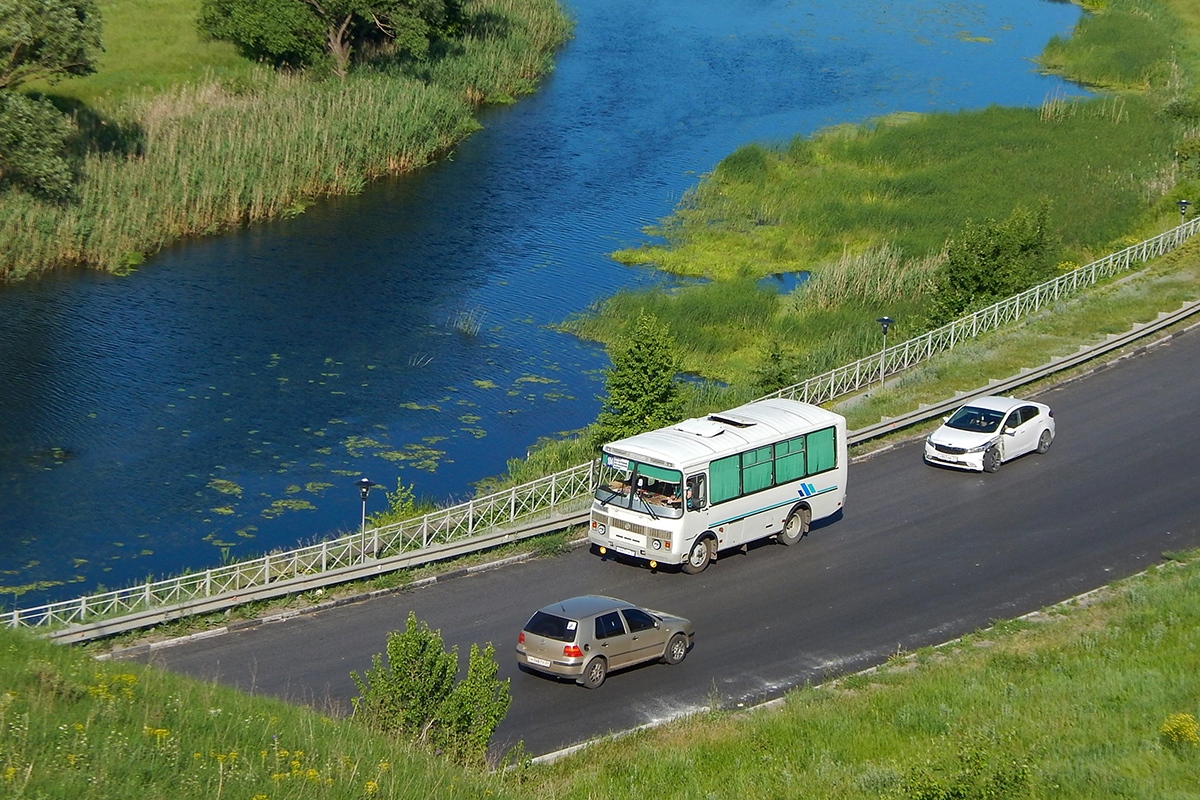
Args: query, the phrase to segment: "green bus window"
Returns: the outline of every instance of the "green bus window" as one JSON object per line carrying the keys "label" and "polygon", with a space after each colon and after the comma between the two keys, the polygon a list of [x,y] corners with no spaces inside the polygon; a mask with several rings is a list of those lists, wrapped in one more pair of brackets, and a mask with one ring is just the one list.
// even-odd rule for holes
{"label": "green bus window", "polygon": [[740,457],[735,455],[713,461],[710,466],[710,498],[712,503],[719,503],[736,497],[741,494],[740,481]]}
{"label": "green bus window", "polygon": [[835,428],[829,428],[807,434],[808,467],[807,471],[809,475],[825,471],[836,467]]}
{"label": "green bus window", "polygon": [[773,477],[773,451],[771,446],[767,446],[742,454],[742,493],[749,493],[768,488],[772,485]]}
{"label": "green bus window", "polygon": [[801,436],[775,445],[775,469],[776,483],[785,483],[805,477],[805,437]]}

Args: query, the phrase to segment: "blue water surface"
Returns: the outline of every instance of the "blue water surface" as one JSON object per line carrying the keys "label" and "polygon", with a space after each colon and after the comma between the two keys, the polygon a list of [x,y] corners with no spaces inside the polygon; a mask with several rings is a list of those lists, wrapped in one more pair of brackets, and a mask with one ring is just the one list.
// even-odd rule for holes
{"label": "blue water surface", "polygon": [[[1032,0],[980,3],[741,0],[579,0],[568,5],[578,27],[539,92],[513,106],[484,111],[483,127],[443,162],[412,176],[378,182],[357,196],[321,202],[302,216],[172,246],[128,277],[66,272],[0,291],[0,604],[25,607],[306,543],[357,528],[362,507],[354,482],[361,476],[443,501],[467,496],[473,482],[498,472],[540,438],[577,430],[596,417],[606,358],[602,349],[553,330],[551,325],[621,289],[670,282],[655,270],[618,266],[606,254],[647,240],[641,229],[667,215],[686,190],[726,155],[748,141],[781,142],[832,124],[861,121],[890,112],[1037,105],[1053,92],[1082,93],[1036,71],[1032,60],[1053,35],[1069,33],[1081,12],[1069,3]],[[386,505],[378,489],[368,499],[368,512]]]}

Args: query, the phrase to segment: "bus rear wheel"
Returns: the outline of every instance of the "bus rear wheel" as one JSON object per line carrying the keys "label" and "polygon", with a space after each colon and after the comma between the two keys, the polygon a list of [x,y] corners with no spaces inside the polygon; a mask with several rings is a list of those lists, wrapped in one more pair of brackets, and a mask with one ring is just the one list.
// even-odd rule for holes
{"label": "bus rear wheel", "polygon": [[693,544],[686,559],[682,565],[682,570],[688,574],[698,574],[706,569],[712,559],[712,540],[706,537],[700,537]]}
{"label": "bus rear wheel", "polygon": [[785,545],[793,545],[799,542],[808,531],[811,519],[811,510],[802,507],[792,510],[785,522],[783,530],[777,537],[777,541]]}

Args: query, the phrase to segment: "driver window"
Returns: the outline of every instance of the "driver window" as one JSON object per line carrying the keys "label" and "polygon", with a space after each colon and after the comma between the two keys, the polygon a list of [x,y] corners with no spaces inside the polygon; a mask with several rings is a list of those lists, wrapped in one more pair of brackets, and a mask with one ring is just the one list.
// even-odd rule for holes
{"label": "driver window", "polygon": [[636,609],[625,609],[623,613],[630,633],[636,633],[643,630],[651,629],[655,627],[655,621],[653,617],[643,611]]}
{"label": "driver window", "polygon": [[705,478],[703,473],[687,477],[686,488],[686,506],[689,511],[698,510],[705,508],[707,504]]}

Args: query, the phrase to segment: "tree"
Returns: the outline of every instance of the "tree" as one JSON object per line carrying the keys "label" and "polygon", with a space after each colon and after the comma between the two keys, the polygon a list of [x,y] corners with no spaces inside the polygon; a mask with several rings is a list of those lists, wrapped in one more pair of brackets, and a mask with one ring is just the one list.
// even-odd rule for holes
{"label": "tree", "polygon": [[354,700],[354,716],[372,727],[446,753],[463,762],[483,759],[492,733],[506,715],[510,702],[507,680],[497,681],[498,668],[491,643],[481,650],[476,644],[471,647],[466,678],[456,680],[458,660],[457,647],[446,652],[440,633],[417,621],[415,613],[409,612],[405,632],[392,631],[387,638],[387,666],[379,653],[373,656],[371,668],[362,676],[352,671],[351,676],[361,695]]}
{"label": "tree", "polygon": [[66,139],[72,129],[65,117],[48,101],[32,99],[16,92],[0,90],[0,188],[17,185],[35,195],[57,200],[70,196],[74,175],[63,154]]}
{"label": "tree", "polygon": [[343,79],[348,74],[351,57],[356,48],[382,39],[399,54],[420,60],[428,55],[431,40],[450,31],[460,18],[459,0],[202,0],[198,25],[205,35],[234,42],[247,57],[271,62],[277,66],[304,67],[316,64],[323,55],[331,59],[333,71]]}
{"label": "tree", "polygon": [[0,0],[0,189],[17,186],[42,197],[59,200],[69,197],[74,178],[73,172],[65,156],[67,138],[73,129],[64,116],[48,101],[30,98],[16,91],[22,84],[36,79],[53,83],[65,77],[91,74],[95,69],[95,58],[101,49],[99,13],[93,0]]}
{"label": "tree", "polygon": [[52,83],[67,76],[87,75],[95,71],[95,58],[102,49],[100,40],[101,24],[98,10],[94,0],[0,0],[0,90],[15,89],[28,81],[41,79]]}
{"label": "tree", "polygon": [[1049,205],[1043,202],[1035,213],[1018,207],[1004,223],[987,218],[981,225],[969,220],[961,233],[950,242],[946,260],[937,273],[931,322],[939,324],[1022,291],[1052,276],[1054,271],[1053,259],[1057,245],[1048,225]]}
{"label": "tree", "polygon": [[677,422],[683,413],[683,393],[677,377],[681,360],[667,326],[643,311],[639,314],[623,344],[610,353],[612,366],[605,372],[607,396],[594,428],[595,436],[603,441],[610,441]]}

